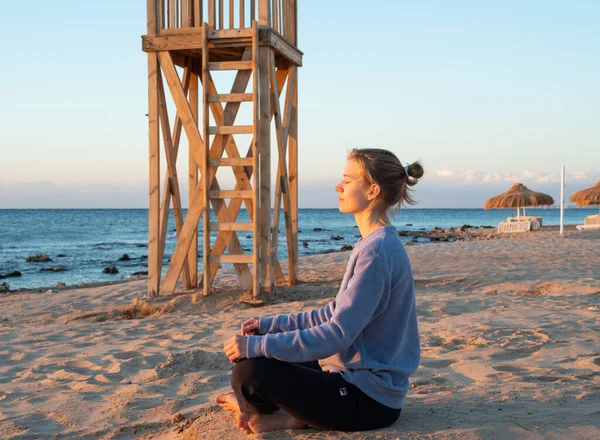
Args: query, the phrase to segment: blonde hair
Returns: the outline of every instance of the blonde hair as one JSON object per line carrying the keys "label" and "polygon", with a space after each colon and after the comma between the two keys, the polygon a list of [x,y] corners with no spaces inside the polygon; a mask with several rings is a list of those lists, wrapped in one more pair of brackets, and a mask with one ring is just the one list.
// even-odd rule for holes
{"label": "blonde hair", "polygon": [[389,151],[382,149],[353,149],[348,155],[348,160],[352,160],[356,163],[363,178],[370,184],[377,184],[380,188],[381,192],[379,197],[378,206],[381,211],[398,209],[406,204],[413,205],[417,202],[410,195],[411,187],[417,184],[418,179],[422,177],[424,173],[424,169],[418,161],[411,164],[405,168],[395,154]]}

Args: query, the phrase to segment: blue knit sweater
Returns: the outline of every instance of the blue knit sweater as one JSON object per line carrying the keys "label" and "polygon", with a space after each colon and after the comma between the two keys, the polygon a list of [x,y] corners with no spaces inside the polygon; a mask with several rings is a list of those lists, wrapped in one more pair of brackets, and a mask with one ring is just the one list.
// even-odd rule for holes
{"label": "blue knit sweater", "polygon": [[391,408],[402,408],[409,385],[409,377],[418,367],[420,360],[420,351],[412,269],[408,256],[394,226],[387,226],[378,229],[358,241],[350,256],[346,271],[336,298],[321,309],[294,314],[260,318],[259,330],[262,336],[248,336],[248,358],[267,357],[289,362],[305,362],[319,360],[322,370],[340,372],[345,380],[355,385],[373,399]]}

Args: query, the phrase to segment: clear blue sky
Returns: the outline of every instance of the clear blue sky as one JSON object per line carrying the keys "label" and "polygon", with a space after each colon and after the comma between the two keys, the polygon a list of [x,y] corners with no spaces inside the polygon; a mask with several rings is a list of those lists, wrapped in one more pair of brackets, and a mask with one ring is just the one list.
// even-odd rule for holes
{"label": "clear blue sky", "polygon": [[[347,150],[356,147],[382,147],[395,151],[404,163],[420,159],[426,168],[426,178],[415,188],[422,207],[481,207],[485,200],[519,181],[536,190],[548,192],[558,199],[560,165],[567,166],[567,195],[600,180],[600,1],[539,1],[517,0],[489,1],[299,1],[299,47],[305,53],[300,75],[300,207],[336,207],[334,185],[342,171]],[[99,2],[33,0],[26,2],[3,2],[0,35],[5,47],[0,78],[0,208],[29,207],[147,207],[147,66],[140,36],[145,34],[146,2],[106,0]]]}

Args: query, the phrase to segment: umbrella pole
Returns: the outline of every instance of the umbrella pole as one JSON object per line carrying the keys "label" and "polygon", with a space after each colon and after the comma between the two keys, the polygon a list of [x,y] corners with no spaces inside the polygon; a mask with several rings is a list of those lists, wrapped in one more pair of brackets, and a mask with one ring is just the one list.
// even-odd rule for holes
{"label": "umbrella pole", "polygon": [[520,208],[518,205],[517,210],[517,221],[520,221]]}

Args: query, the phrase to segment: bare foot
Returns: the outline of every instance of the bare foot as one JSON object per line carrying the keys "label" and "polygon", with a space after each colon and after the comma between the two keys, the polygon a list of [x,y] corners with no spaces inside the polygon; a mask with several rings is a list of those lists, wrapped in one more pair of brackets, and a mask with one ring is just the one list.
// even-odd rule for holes
{"label": "bare foot", "polygon": [[240,414],[241,412],[236,396],[232,393],[228,394],[221,394],[216,397],[215,402],[219,405],[225,410],[231,412],[235,414]]}
{"label": "bare foot", "polygon": [[253,433],[257,433],[266,432],[284,429],[295,429],[306,428],[308,425],[293,417],[283,411],[280,410],[270,414],[255,414],[249,415],[246,419],[246,424]]}
{"label": "bare foot", "polygon": [[245,413],[240,412],[237,416],[236,419],[236,423],[239,428],[247,435],[249,435],[253,434],[253,432],[248,423],[248,415]]}

